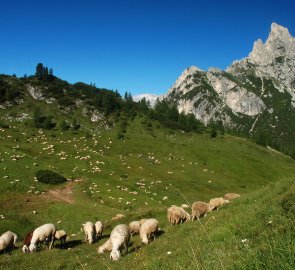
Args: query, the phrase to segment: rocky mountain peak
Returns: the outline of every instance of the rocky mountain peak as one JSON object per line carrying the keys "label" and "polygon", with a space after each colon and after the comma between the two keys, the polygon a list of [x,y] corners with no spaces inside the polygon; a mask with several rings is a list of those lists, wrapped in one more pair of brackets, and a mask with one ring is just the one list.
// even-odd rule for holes
{"label": "rocky mountain peak", "polygon": [[185,86],[190,85],[194,84],[193,83],[193,75],[199,72],[205,72],[199,68],[195,66],[189,66],[191,67],[186,68],[178,78],[172,87],[169,89],[168,94],[172,92],[176,89],[179,91],[184,93],[190,90]]}
{"label": "rocky mountain peak", "polygon": [[282,40],[289,41],[293,38],[292,37],[289,32],[288,28],[282,26],[274,22],[271,25],[271,31],[268,38],[268,41],[270,41],[274,40],[278,38]]}
{"label": "rocky mountain peak", "polygon": [[264,45],[261,38],[254,42],[253,50],[249,55],[248,60],[252,63],[258,65],[268,65],[274,62],[277,58],[282,57],[294,58],[295,54],[295,40],[290,34],[287,28],[281,26],[276,23],[272,23],[271,27],[271,31]]}

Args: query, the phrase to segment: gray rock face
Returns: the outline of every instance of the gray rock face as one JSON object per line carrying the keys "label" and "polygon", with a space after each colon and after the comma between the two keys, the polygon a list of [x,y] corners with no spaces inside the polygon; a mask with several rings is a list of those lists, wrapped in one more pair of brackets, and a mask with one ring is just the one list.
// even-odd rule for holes
{"label": "gray rock face", "polygon": [[220,120],[228,125],[232,125],[229,114],[226,111],[230,110],[233,115],[241,114],[249,116],[255,116],[261,113],[266,107],[261,98],[252,92],[249,91],[228,77],[226,73],[216,68],[211,69],[207,72],[201,71],[193,66],[184,71],[173,86],[169,90],[167,96],[168,98],[173,96],[175,101],[177,100],[179,112],[192,113],[205,124],[208,124],[211,120],[215,121]]}
{"label": "gray rock face", "polygon": [[236,83],[224,76],[220,70],[211,69],[207,74],[208,81],[212,87],[218,94],[222,99],[226,106],[227,106],[232,110],[237,113],[241,113],[250,116],[254,116],[261,113],[265,108],[265,106],[263,102],[258,96],[253,93],[248,91],[243,87],[240,86]]}
{"label": "gray rock face", "polygon": [[41,91],[37,88],[30,85],[28,85],[27,89],[29,93],[32,97],[33,99],[38,100],[43,100],[45,99]]}

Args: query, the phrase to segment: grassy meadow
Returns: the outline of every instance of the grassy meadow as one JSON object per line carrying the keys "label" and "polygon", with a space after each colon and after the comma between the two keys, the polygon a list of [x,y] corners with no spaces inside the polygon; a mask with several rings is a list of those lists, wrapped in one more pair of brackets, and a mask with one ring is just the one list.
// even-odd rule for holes
{"label": "grassy meadow", "polygon": [[[142,123],[145,119],[137,117],[128,126],[124,140],[117,139],[117,130],[106,131],[98,128],[85,127],[76,131],[44,130],[33,128],[18,122],[12,123],[10,128],[0,128],[0,216],[0,233],[10,230],[19,236],[18,248],[10,254],[5,253],[0,255],[0,269],[218,269],[295,269],[295,235],[294,230],[295,200],[294,196],[295,162],[287,156],[257,145],[245,139],[226,135],[211,139],[209,134],[196,134],[165,130],[156,123],[152,123],[153,127],[147,130]],[[110,261],[109,254],[97,255],[97,248],[106,241],[111,230],[116,224],[125,223],[146,217],[155,217],[160,221],[161,233],[155,241],[143,247],[138,236],[132,238],[129,253],[116,262]],[[186,223],[175,227],[168,224],[166,217],[166,209],[173,204],[192,204],[195,200],[208,201],[212,198],[222,196],[229,191],[241,194],[241,198],[236,200],[198,221]],[[43,249],[33,254],[23,254],[21,249],[23,237],[30,231],[45,223],[54,223],[58,229],[65,229],[69,236],[67,245],[63,248],[57,247],[49,251]],[[82,223],[88,220],[94,222],[98,220],[105,222],[106,226],[103,239],[92,245],[85,243],[83,234],[80,230]],[[70,179],[67,183],[53,186],[43,184],[36,181],[35,172],[41,169],[51,169]],[[112,221],[111,218],[120,212],[127,216],[120,221]]]}

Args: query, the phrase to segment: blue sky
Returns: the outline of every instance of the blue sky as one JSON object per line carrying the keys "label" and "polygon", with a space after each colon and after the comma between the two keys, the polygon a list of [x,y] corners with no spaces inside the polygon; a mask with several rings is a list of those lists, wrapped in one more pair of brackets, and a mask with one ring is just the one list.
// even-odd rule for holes
{"label": "blue sky", "polygon": [[133,94],[148,93],[162,94],[166,92],[185,68],[194,65],[206,70],[212,66],[224,69],[234,60],[246,57],[252,49],[253,42],[261,37],[264,42],[269,33],[271,23],[275,22],[287,27],[293,36],[295,35],[295,4],[293,0],[267,1],[237,0],[233,1],[219,0],[204,1],[180,0],[55,0],[48,1],[32,0],[1,0],[0,5],[1,14],[0,19],[1,30],[0,49],[0,73],[20,76],[33,74],[37,63],[42,62],[45,66],[52,67],[55,75],[73,83],[81,81],[110,89],[117,89],[122,93],[127,91]]}

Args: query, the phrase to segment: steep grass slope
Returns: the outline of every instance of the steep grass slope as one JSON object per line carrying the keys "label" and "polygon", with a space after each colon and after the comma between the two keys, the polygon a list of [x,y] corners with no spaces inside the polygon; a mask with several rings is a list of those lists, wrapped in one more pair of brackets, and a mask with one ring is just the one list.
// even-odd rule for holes
{"label": "steep grass slope", "polygon": [[[278,236],[284,235],[287,239],[294,234],[292,227],[288,227],[292,222],[294,196],[293,176],[295,172],[294,161],[285,156],[254,144],[244,139],[228,136],[211,139],[208,134],[186,134],[179,132],[170,133],[153,122],[153,132],[144,128],[143,118],[137,117],[129,126],[124,140],[117,140],[117,130],[96,132],[86,128],[74,132],[53,130],[49,131],[33,129],[14,123],[10,129],[0,129],[0,185],[1,189],[0,212],[4,217],[0,222],[0,232],[11,230],[17,233],[20,239],[28,232],[41,224],[51,222],[68,232],[70,249],[56,249],[49,251],[42,250],[33,254],[23,254],[21,249],[14,250],[11,255],[5,254],[0,255],[0,269],[30,268],[36,269],[43,265],[48,269],[189,269],[246,269],[267,267],[276,269],[277,264],[291,270],[295,242],[290,241],[287,248],[283,247],[285,241]],[[103,220],[107,224],[105,235],[109,234],[116,223],[110,220],[117,212],[127,215],[121,222],[125,223],[144,217],[158,217],[163,232],[156,241],[145,247],[140,247],[139,236],[133,237],[128,256],[123,256],[119,262],[110,262],[108,254],[99,256],[96,248],[106,240],[104,239],[93,245],[85,245],[80,228],[82,223],[88,220]],[[172,204],[191,203],[197,200],[208,201],[211,197],[221,196],[227,192],[236,192],[241,194],[242,198],[209,215],[199,223],[195,222],[173,227],[166,222],[166,208]],[[52,169],[73,180],[65,184],[52,187],[35,181],[34,174],[38,169]],[[274,263],[267,265],[270,258]]]}

